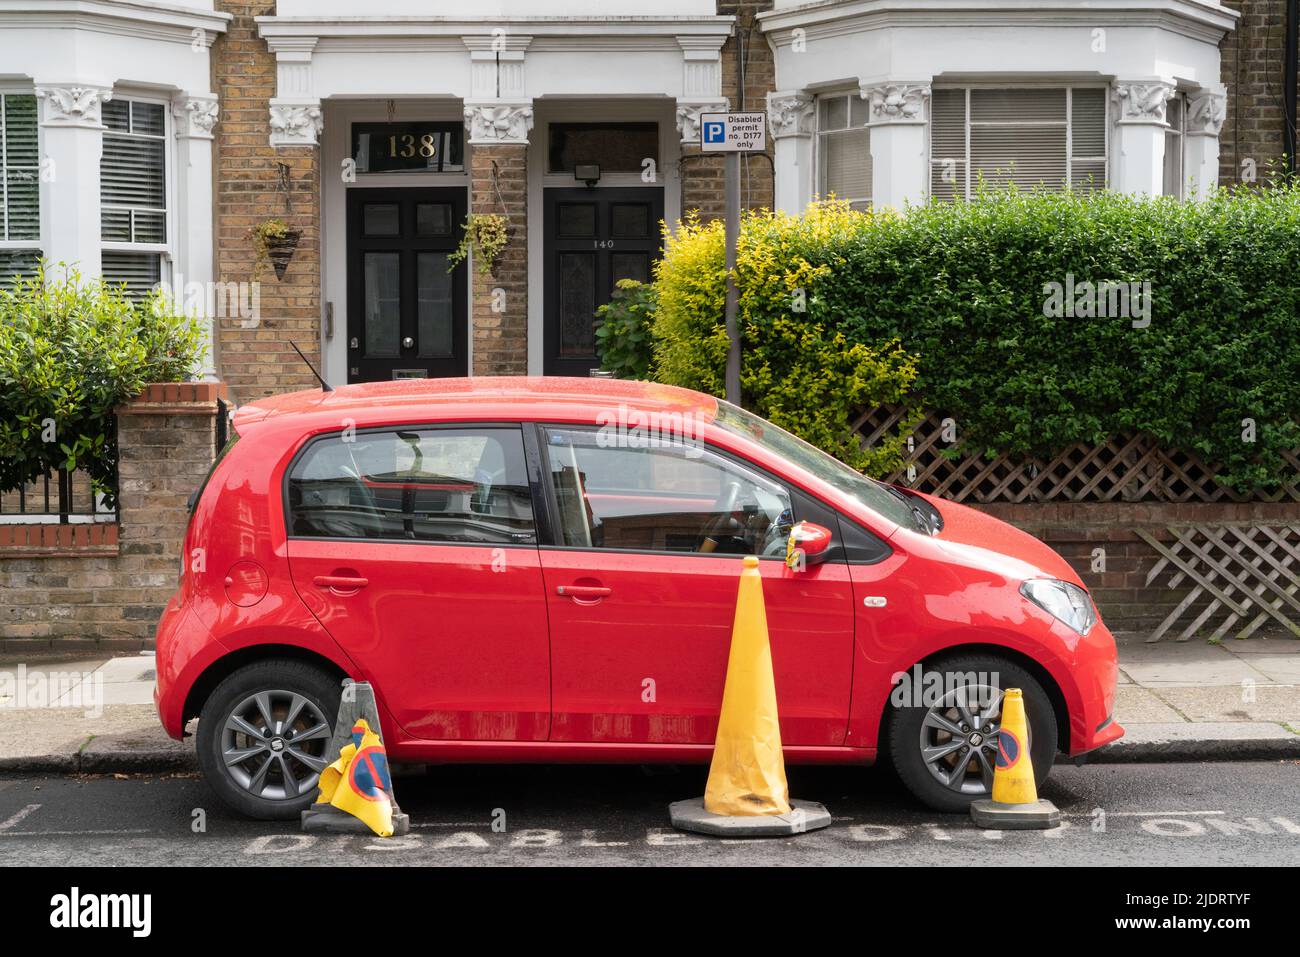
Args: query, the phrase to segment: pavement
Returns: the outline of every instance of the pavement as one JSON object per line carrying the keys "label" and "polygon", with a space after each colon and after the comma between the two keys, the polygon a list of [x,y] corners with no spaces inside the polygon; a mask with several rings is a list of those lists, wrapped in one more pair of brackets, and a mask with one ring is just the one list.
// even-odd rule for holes
{"label": "pavement", "polygon": [[[1300,758],[1300,640],[1285,638],[1230,640],[1220,644],[1166,641],[1151,643],[1119,637],[1120,679],[1116,719],[1127,729],[1126,737],[1088,758],[1090,763]],[[191,741],[175,742],[164,735],[153,708],[154,658],[147,653],[125,657],[0,663],[0,771],[61,774],[190,771],[196,767]]]}
{"label": "pavement", "polygon": [[[400,838],[302,833],[296,822],[249,821],[224,808],[200,778],[189,772],[158,775],[0,775],[0,866],[312,866],[743,865],[769,867],[793,865],[1132,866],[1293,866],[1300,857],[1300,760],[1057,766],[1039,792],[1061,810],[1063,827],[1045,831],[1001,831],[980,829],[967,815],[940,815],[919,806],[885,768],[799,766],[787,769],[792,796],[822,802],[833,816],[829,828],[790,837],[720,838],[674,831],[669,822],[669,804],[702,793],[708,771],[705,765],[648,771],[634,766],[449,766],[395,779],[396,796],[411,819],[411,833]],[[1097,878],[1084,910],[1121,888],[1149,893],[1152,885],[1125,875]],[[963,888],[978,899],[973,914],[990,919],[984,878],[971,876]],[[1244,890],[1231,875],[1193,881],[1196,890]],[[1233,917],[1242,912],[1228,909],[1212,916]],[[1073,930],[1083,910],[1067,918]]]}

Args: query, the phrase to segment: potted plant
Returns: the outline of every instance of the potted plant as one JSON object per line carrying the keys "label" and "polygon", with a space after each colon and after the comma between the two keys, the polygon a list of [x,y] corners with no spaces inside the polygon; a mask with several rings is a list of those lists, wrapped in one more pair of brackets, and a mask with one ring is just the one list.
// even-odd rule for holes
{"label": "potted plant", "polygon": [[465,261],[472,248],[477,271],[484,277],[491,274],[499,257],[509,240],[509,230],[507,217],[498,213],[471,214],[467,216],[459,245],[449,256],[449,271]]}

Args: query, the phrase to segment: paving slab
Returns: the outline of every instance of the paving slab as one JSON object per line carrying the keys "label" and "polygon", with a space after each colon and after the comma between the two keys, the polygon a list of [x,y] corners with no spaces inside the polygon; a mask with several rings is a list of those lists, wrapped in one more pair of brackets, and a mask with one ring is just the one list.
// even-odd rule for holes
{"label": "paving slab", "polygon": [[1253,687],[1163,687],[1154,690],[1159,697],[1192,723],[1243,722],[1277,722],[1288,721],[1300,712],[1300,686],[1257,685]]}
{"label": "paving slab", "polygon": [[1261,684],[1270,682],[1265,674],[1252,666],[1247,659],[1236,656],[1217,646],[1206,643],[1190,644],[1174,647],[1163,647],[1164,642],[1144,646],[1126,645],[1120,649],[1120,669],[1137,684],[1148,687],[1163,686],[1194,686],[1205,687],[1239,685],[1247,679]]}
{"label": "paving slab", "polygon": [[1127,763],[1132,762],[1300,759],[1300,734],[1293,733],[1279,724],[1266,722],[1180,722],[1165,724],[1139,724],[1127,729],[1125,737],[1088,757],[1088,763]]}
{"label": "paving slab", "polygon": [[1150,723],[1171,723],[1187,720],[1152,690],[1133,685],[1122,685],[1117,689],[1116,708],[1116,720],[1127,729],[1137,724]]}
{"label": "paving slab", "polygon": [[1275,638],[1251,638],[1242,640],[1232,639],[1225,639],[1222,643],[1221,647],[1234,654],[1258,655],[1294,655],[1300,657],[1300,640],[1282,637]]}

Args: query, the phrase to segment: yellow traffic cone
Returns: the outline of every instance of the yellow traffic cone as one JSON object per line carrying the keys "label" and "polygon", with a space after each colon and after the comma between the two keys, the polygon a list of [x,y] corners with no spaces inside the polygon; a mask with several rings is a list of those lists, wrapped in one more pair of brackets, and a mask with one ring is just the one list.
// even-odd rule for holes
{"label": "yellow traffic cone", "polygon": [[758,557],[746,556],[743,561],[720,716],[708,781],[704,798],[673,803],[669,810],[674,826],[703,833],[736,836],[798,833],[829,825],[831,816],[821,804],[789,800],[782,750],[775,685]]}
{"label": "yellow traffic cone", "polygon": [[971,802],[971,816],[977,825],[994,829],[1048,829],[1060,826],[1059,810],[1049,801],[1038,799],[1028,736],[1028,728],[1022,690],[1006,689],[1003,702],[991,798]]}
{"label": "yellow traffic cone", "polygon": [[705,806],[709,813],[734,816],[788,814],[791,810],[782,752],[775,687],[758,558],[747,556],[741,574],[720,718],[705,796]]}

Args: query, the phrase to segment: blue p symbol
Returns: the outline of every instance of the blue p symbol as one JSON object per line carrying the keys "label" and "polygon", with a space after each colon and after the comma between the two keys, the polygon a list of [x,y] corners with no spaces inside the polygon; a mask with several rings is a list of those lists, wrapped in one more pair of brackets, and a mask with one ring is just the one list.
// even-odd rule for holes
{"label": "blue p symbol", "polygon": [[725,123],[717,121],[710,121],[705,123],[704,128],[704,142],[712,144],[720,144],[725,142]]}

